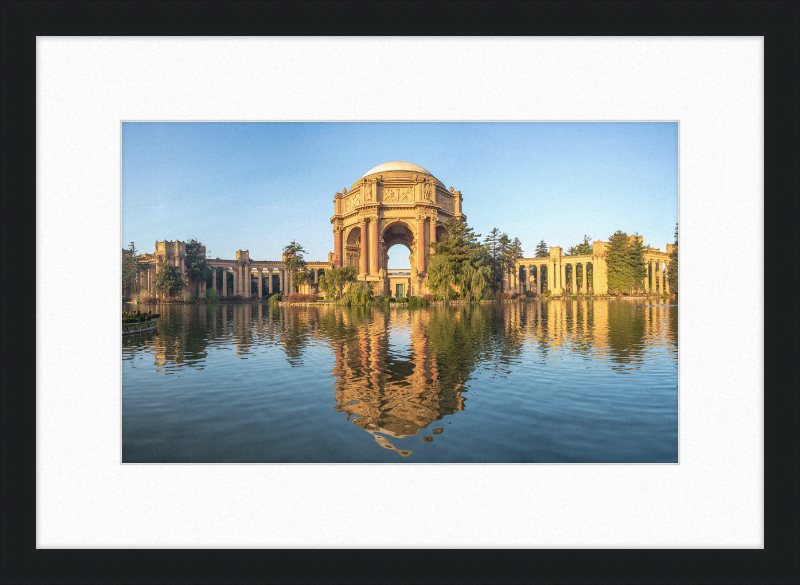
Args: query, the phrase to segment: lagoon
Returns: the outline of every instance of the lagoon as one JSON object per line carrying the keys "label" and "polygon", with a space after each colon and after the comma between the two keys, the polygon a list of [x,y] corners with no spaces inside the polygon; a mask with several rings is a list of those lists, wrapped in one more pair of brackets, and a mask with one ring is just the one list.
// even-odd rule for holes
{"label": "lagoon", "polygon": [[434,306],[420,309],[319,306],[278,306],[260,302],[181,305],[124,305],[122,309],[160,312],[157,332],[122,338],[122,462],[129,463],[676,463],[678,459],[678,308],[669,300],[549,299],[478,305]]}

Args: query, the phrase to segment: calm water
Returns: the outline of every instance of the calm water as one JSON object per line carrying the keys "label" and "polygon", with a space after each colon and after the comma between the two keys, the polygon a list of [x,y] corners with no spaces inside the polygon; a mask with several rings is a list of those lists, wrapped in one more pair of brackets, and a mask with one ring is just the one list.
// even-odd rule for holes
{"label": "calm water", "polygon": [[161,314],[157,333],[122,339],[122,458],[124,462],[374,462],[402,463],[459,462],[678,462],[678,395],[677,306],[637,307],[658,301],[634,300],[554,301],[394,310],[330,307],[271,307],[266,304],[164,305],[147,307]]}

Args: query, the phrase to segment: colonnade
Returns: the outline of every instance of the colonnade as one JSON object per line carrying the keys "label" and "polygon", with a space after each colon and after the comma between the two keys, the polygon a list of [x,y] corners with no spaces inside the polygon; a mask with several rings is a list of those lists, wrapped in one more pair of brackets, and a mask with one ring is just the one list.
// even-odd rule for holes
{"label": "colonnade", "polygon": [[[213,270],[212,277],[212,286],[221,296],[236,295],[248,297],[252,296],[252,278],[257,277],[258,298],[263,298],[265,292],[271,295],[275,292],[279,292],[285,295],[292,293],[292,287],[287,269],[277,266],[253,266],[249,264],[236,264],[231,268],[229,263],[224,264],[220,261],[207,261]],[[313,284],[318,284],[320,275],[325,269],[321,267],[310,267],[314,275]],[[229,272],[233,273],[233,286],[229,293],[227,278]],[[223,271],[222,283],[218,283],[218,277],[217,272],[220,267]],[[267,287],[264,291],[263,276],[267,276]],[[278,276],[278,284],[276,288],[273,278],[274,274]]]}
{"label": "colonnade", "polygon": [[[527,284],[527,290],[531,290],[540,295],[546,290],[550,290],[552,294],[560,294],[567,291],[578,294],[608,294],[607,262],[604,254],[576,256],[561,256],[558,250],[554,250],[550,257],[530,259],[520,259],[512,274],[505,277],[505,290],[517,293],[524,292],[523,284]],[[644,293],[670,294],[669,284],[666,274],[669,255],[656,251],[645,253],[644,259],[647,275],[643,283]],[[520,266],[525,268],[525,281],[518,277]],[[545,269],[547,276],[547,287],[543,288],[543,273]],[[578,283],[578,274],[582,277]],[[591,268],[591,284],[589,277]]]}

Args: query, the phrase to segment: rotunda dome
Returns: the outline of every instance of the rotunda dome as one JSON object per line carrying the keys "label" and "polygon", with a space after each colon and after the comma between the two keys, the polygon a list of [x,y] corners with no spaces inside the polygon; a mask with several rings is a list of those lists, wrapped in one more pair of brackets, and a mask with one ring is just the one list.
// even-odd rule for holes
{"label": "rotunda dome", "polygon": [[418,165],[409,162],[397,161],[393,161],[384,163],[373,168],[366,172],[361,178],[363,178],[373,174],[394,171],[401,171],[417,173],[422,173],[433,176],[429,171]]}

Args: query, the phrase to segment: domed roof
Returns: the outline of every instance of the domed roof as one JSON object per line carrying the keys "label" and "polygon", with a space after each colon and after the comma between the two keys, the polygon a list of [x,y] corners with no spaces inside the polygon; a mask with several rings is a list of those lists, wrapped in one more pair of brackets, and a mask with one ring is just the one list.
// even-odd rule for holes
{"label": "domed roof", "polygon": [[363,178],[376,173],[395,171],[401,171],[422,173],[433,176],[430,172],[418,165],[408,162],[398,161],[394,161],[381,164],[371,169],[360,178]]}

